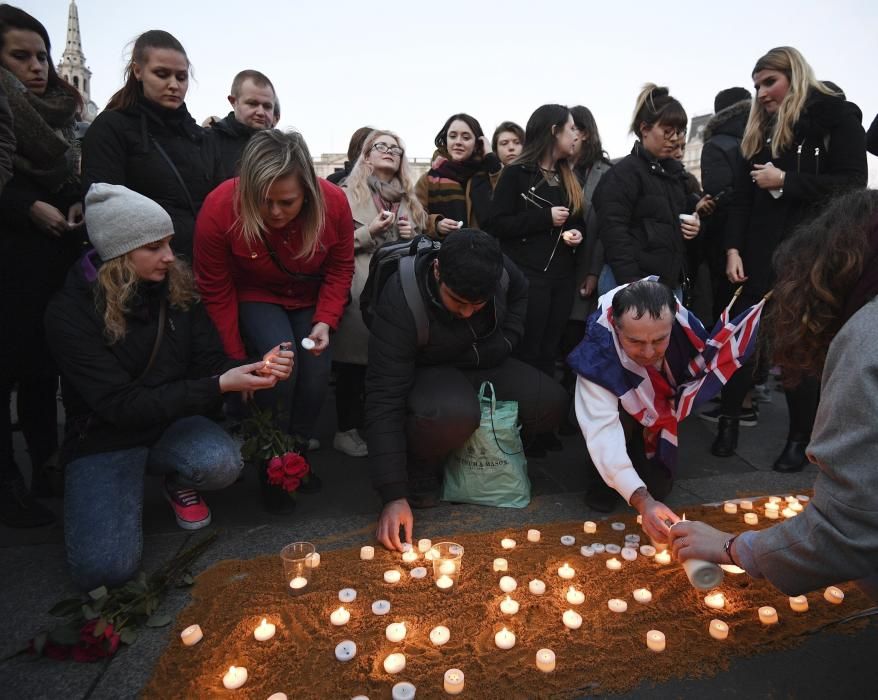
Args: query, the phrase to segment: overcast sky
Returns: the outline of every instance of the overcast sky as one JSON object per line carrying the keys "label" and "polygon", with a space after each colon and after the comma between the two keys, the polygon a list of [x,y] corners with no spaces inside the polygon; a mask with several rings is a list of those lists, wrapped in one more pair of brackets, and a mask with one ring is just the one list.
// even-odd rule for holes
{"label": "overcast sky", "polygon": [[[78,4],[84,54],[93,73],[92,98],[101,108],[120,84],[132,40],[146,29],[164,29],[175,35],[185,47],[196,72],[186,102],[196,120],[229,112],[226,99],[233,74],[246,67],[264,71],[275,84],[283,110],[281,126],[300,129],[314,154],[345,151],[351,131],[364,124],[397,131],[406,143],[409,156],[430,156],[433,138],[449,114],[464,110],[475,116],[489,135],[498,122],[509,118],[523,125],[534,108],[546,102],[587,105],[595,114],[606,150],[614,157],[627,153],[631,142],[627,132],[636,95],[644,81],[667,85],[692,116],[711,112],[716,91],[734,85],[752,88],[750,73],[757,58],[776,45],[791,45],[800,49],[821,79],[833,80],[862,108],[866,128],[878,111],[878,4],[872,0],[837,0],[833,2],[663,2],[642,0],[526,2],[520,0],[452,2],[334,0],[275,2],[152,0],[134,3],[105,0],[80,0]],[[19,5],[45,23],[53,43],[52,57],[57,65],[65,44],[69,0],[28,0]],[[878,160],[870,155],[871,184],[878,187]]]}

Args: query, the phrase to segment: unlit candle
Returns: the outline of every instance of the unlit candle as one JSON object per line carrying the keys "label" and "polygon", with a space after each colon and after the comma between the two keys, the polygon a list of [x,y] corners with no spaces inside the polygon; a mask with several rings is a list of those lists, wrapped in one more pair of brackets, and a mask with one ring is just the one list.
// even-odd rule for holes
{"label": "unlit candle", "polygon": [[540,541],[541,535],[540,531],[536,529],[529,529],[527,533],[527,541],[535,543]]}
{"label": "unlit candle", "polygon": [[835,586],[828,586],[824,592],[824,597],[827,602],[834,604],[839,604],[843,602],[844,598],[844,594],[842,590]]}
{"label": "unlit candle", "polygon": [[444,682],[443,686],[446,693],[450,695],[457,695],[463,692],[465,683],[464,675],[463,671],[455,668],[447,670],[444,675]]}
{"label": "unlit candle", "polygon": [[528,587],[531,594],[538,595],[543,595],[546,590],[546,586],[544,582],[538,579],[534,579],[529,582]]}
{"label": "unlit candle", "polygon": [[581,615],[572,610],[566,610],[562,616],[562,621],[565,627],[574,630],[579,629],[582,625],[583,620]]}
{"label": "unlit candle", "polygon": [[758,615],[761,623],[765,625],[778,624],[778,615],[776,609],[770,606],[763,606],[758,609]]}
{"label": "unlit candle", "polygon": [[796,612],[805,612],[809,610],[809,605],[807,597],[803,595],[792,597],[789,598],[789,604],[791,609]]}
{"label": "unlit candle", "polygon": [[727,638],[729,632],[729,628],[728,624],[721,620],[717,619],[712,619],[709,625],[709,633],[712,638],[719,640],[723,640]]}
{"label": "unlit candle", "polygon": [[431,643],[435,646],[441,646],[447,643],[450,638],[450,630],[444,626],[436,626],[430,631],[429,636]]}
{"label": "unlit candle", "polygon": [[665,636],[661,631],[655,630],[650,630],[646,636],[647,645],[649,649],[655,652],[663,652],[666,647],[666,640]]}
{"label": "unlit candle", "polygon": [[592,534],[596,533],[597,525],[594,521],[585,521],[583,527],[584,532],[587,534]]}
{"label": "unlit candle", "polygon": [[539,670],[543,672],[551,672],[555,670],[556,664],[556,657],[553,651],[549,649],[540,649],[536,654],[536,665]]}
{"label": "unlit candle", "polygon": [[506,593],[510,593],[517,589],[517,583],[515,579],[510,576],[502,576],[499,582],[499,586],[501,590]]}

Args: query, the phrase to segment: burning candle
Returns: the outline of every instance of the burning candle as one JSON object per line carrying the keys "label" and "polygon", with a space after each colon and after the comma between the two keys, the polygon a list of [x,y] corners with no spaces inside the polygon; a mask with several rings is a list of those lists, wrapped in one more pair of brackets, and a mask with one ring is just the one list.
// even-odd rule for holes
{"label": "burning candle", "polygon": [[568,603],[574,605],[579,605],[583,603],[585,599],[584,593],[578,590],[574,586],[570,586],[566,593],[565,597]]}
{"label": "burning candle", "polygon": [[555,670],[556,664],[556,658],[554,652],[549,649],[540,649],[536,654],[536,665],[539,670],[543,672],[551,672]]}
{"label": "burning candle", "polygon": [[663,652],[666,647],[666,640],[665,636],[661,631],[655,630],[650,630],[646,636],[647,647],[654,652]]}
{"label": "burning candle", "polygon": [[498,648],[506,650],[513,648],[516,642],[516,638],[515,634],[504,627],[504,628],[495,634],[495,643]]}
{"label": "burning candle", "polygon": [[749,512],[744,514],[744,522],[749,525],[754,525],[758,524],[758,515],[753,512]]}
{"label": "burning candle", "polygon": [[614,531],[618,531],[620,532],[625,530],[625,524],[621,522],[612,522],[611,527]]}
{"label": "burning candle", "polygon": [[723,506],[724,512],[728,514],[736,514],[738,511],[738,507],[737,503],[733,502],[725,502]]}
{"label": "burning candle", "polygon": [[335,655],[337,659],[342,662],[345,662],[350,660],[356,656],[357,648],[356,644],[350,640],[344,640],[337,645],[335,649]]}
{"label": "burning candle", "polygon": [[724,594],[719,591],[713,591],[705,596],[704,599],[705,604],[710,608],[715,609],[723,609],[726,603]]}
{"label": "burning candle", "polygon": [[800,503],[796,500],[792,501],[794,502],[790,502],[788,507],[792,510],[798,513],[803,511],[803,507],[801,503]]}
{"label": "burning candle", "polygon": [[665,550],[656,553],[654,557],[655,562],[661,565],[665,565],[670,564],[671,560],[671,555],[669,550]]}
{"label": "burning candle", "polygon": [[505,593],[510,593],[517,589],[517,582],[513,577],[509,576],[502,576],[499,582],[499,586],[501,590]]}
{"label": "burning candle", "polygon": [[789,507],[785,507],[781,513],[784,518],[792,518],[797,516],[798,514],[796,511]]}
{"label": "burning candle", "polygon": [[575,537],[569,535],[565,535],[560,538],[561,544],[565,546],[572,546],[575,542]]}
{"label": "burning candle", "polygon": [[335,626],[342,626],[348,623],[351,614],[342,606],[331,613],[330,618],[331,624]]}
{"label": "burning candle", "polygon": [[546,590],[546,586],[544,582],[538,579],[535,579],[530,581],[528,585],[530,593],[536,595],[543,595]]}
{"label": "burning candle", "polygon": [[391,606],[389,601],[383,600],[378,600],[373,603],[371,607],[373,614],[378,615],[385,615],[390,612]]}
{"label": "burning candle", "polygon": [[293,578],[290,582],[290,588],[296,591],[300,590],[304,588],[308,585],[308,579],[304,577],[298,576]]}
{"label": "burning candle", "polygon": [[373,546],[363,546],[360,550],[360,560],[370,560],[374,559],[375,550]]}
{"label": "burning candle", "polygon": [[435,626],[429,634],[430,641],[435,646],[441,646],[447,643],[450,638],[450,630],[444,626]]}
{"label": "burning candle", "polygon": [[656,555],[656,548],[651,545],[641,545],[639,549],[641,555],[648,557],[652,557]]}
{"label": "burning candle", "polygon": [[441,575],[436,579],[435,584],[439,589],[443,591],[447,591],[451,589],[454,584],[454,579],[447,575]]}
{"label": "burning candle", "polygon": [[592,546],[588,545],[585,545],[580,548],[580,552],[582,556],[590,558],[594,556],[595,552]]}
{"label": "burning candle", "polygon": [[392,700],[413,700],[416,695],[416,688],[411,682],[401,682],[396,684],[392,688],[392,694],[391,696]]}
{"label": "burning candle", "polygon": [[385,632],[387,640],[396,644],[406,638],[407,630],[404,622],[400,623],[392,623],[387,626]]}
{"label": "burning candle", "polygon": [[844,594],[842,590],[835,586],[828,586],[824,592],[824,597],[826,601],[832,604],[841,604],[844,599]]}
{"label": "burning candle", "polygon": [[562,616],[562,621],[565,627],[572,630],[575,630],[581,627],[583,621],[581,615],[572,610],[566,610]]}
{"label": "burning candle", "polygon": [[636,601],[640,603],[645,604],[651,602],[652,598],[650,590],[643,588],[633,590],[633,596]]}
{"label": "burning candle", "polygon": [[631,547],[624,547],[621,551],[621,556],[627,561],[635,561],[638,555],[637,550]]}
{"label": "burning candle", "polygon": [[503,614],[512,615],[516,614],[519,610],[519,603],[511,598],[508,594],[504,600],[500,604],[500,609]]}
{"label": "burning candle", "polygon": [[393,674],[401,672],[406,667],[406,658],[404,654],[396,652],[397,653],[392,653],[386,657],[383,663],[384,670],[388,673]]}
{"label": "burning candle", "polygon": [[776,496],[770,496],[768,499],[768,503],[773,504],[778,504],[780,503],[782,499],[780,497]]}
{"label": "burning candle", "polygon": [[432,561],[439,557],[440,555],[437,549],[432,546],[425,554],[425,559],[428,561]]}
{"label": "burning candle", "polygon": [[779,515],[779,507],[776,503],[772,503],[770,502],[765,504],[765,517],[773,520],[778,519]]}
{"label": "burning candle", "polygon": [[622,566],[621,562],[614,557],[606,560],[606,568],[612,571],[617,571],[621,570]]}
{"label": "burning candle", "polygon": [[263,618],[258,626],[254,629],[254,637],[258,642],[267,641],[274,637],[276,632],[276,624],[268,623],[266,618]]}
{"label": "burning candle", "polygon": [[418,549],[421,553],[425,553],[431,549],[432,543],[430,539],[424,538],[418,541]]}
{"label": "burning candle", "polygon": [[464,673],[458,669],[453,668],[446,671],[444,675],[444,689],[447,694],[452,695],[457,695],[463,692],[465,683],[464,678]]}
{"label": "burning candle", "polygon": [[501,540],[501,547],[506,550],[513,550],[516,546],[516,540],[509,538],[505,538]]}
{"label": "burning candle", "polygon": [[789,598],[789,604],[792,610],[796,612],[804,612],[808,611],[809,606],[807,597],[803,595],[798,596]]}
{"label": "burning candle", "polygon": [[246,668],[242,667],[230,666],[227,673],[223,676],[223,684],[226,689],[237,689],[243,686],[247,680],[248,674]]}
{"label": "burning candle", "polygon": [[411,578],[417,579],[421,579],[426,577],[427,573],[427,569],[424,567],[416,567],[410,570],[410,574]]}
{"label": "burning candle", "polygon": [[729,628],[728,624],[721,620],[717,619],[712,619],[709,624],[709,633],[712,638],[719,640],[725,640],[727,637],[729,632]]}
{"label": "burning candle", "polygon": [[596,533],[597,525],[594,521],[585,521],[583,527],[584,533],[588,534],[592,534]]}
{"label": "burning candle", "polygon": [[540,531],[536,529],[529,529],[527,533],[527,541],[536,543],[540,541],[541,535]]}
{"label": "burning candle", "polygon": [[608,602],[608,607],[610,611],[617,613],[624,613],[627,609],[627,604],[624,600],[618,599],[610,599]]}
{"label": "burning candle", "polygon": [[383,578],[386,583],[394,584],[400,581],[401,575],[399,571],[395,569],[384,571]]}
{"label": "burning candle", "polygon": [[776,609],[770,606],[763,606],[758,609],[758,615],[761,623],[765,625],[772,625],[778,623],[778,615]]}
{"label": "burning candle", "polygon": [[558,570],[558,575],[563,579],[568,580],[572,579],[575,575],[575,570],[566,563],[564,563]]}
{"label": "burning candle", "polygon": [[454,561],[449,560],[445,560],[440,563],[438,567],[438,573],[441,575],[451,575],[455,574],[456,570],[456,566]]}
{"label": "burning candle", "polygon": [[351,588],[343,588],[338,593],[338,598],[340,602],[345,603],[349,603],[354,602],[357,596],[356,590]]}
{"label": "burning candle", "polygon": [[750,500],[744,500],[740,502],[740,508],[743,510],[753,511],[753,502]]}
{"label": "burning candle", "polygon": [[401,557],[403,562],[407,563],[411,563],[417,561],[419,557],[419,553],[414,550],[402,553]]}
{"label": "burning candle", "polygon": [[508,571],[508,561],[503,558],[496,558],[493,562],[493,572],[503,572]]}
{"label": "burning candle", "polygon": [[203,636],[203,632],[198,624],[193,624],[184,629],[181,633],[181,640],[185,646],[193,646],[202,640]]}

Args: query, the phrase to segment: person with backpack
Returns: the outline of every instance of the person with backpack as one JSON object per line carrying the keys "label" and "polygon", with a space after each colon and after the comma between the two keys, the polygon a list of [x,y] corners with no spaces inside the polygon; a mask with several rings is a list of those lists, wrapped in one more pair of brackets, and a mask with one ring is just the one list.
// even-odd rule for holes
{"label": "person with backpack", "polygon": [[[413,508],[435,507],[443,462],[453,450],[461,447],[481,423],[477,391],[483,380],[493,382],[498,399],[518,401],[522,430],[532,434],[553,430],[566,408],[566,394],[558,384],[534,368],[510,356],[522,337],[527,306],[527,280],[515,264],[501,253],[498,242],[483,231],[464,229],[449,234],[441,244],[422,237],[409,244],[410,255],[402,254],[396,264],[377,251],[361,302],[370,330],[365,407],[367,439],[372,480],[384,504],[375,534],[384,547],[401,551],[403,543],[412,543]],[[381,274],[381,265],[386,259],[391,271]]]}

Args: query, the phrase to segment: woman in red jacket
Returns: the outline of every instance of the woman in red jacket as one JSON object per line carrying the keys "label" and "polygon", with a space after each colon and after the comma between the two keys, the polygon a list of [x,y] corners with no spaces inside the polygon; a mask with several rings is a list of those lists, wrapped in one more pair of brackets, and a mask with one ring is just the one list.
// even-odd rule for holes
{"label": "woman in red jacket", "polygon": [[316,176],[306,143],[300,133],[266,130],[252,136],[242,155],[240,177],[225,182],[208,195],[197,218],[194,251],[196,280],[206,307],[221,336],[227,354],[235,359],[262,355],[280,342],[292,338],[299,347],[291,381],[257,397],[260,403],[277,411],[278,426],[304,442],[310,437],[326,393],[330,368],[330,330],[336,329],[347,301],[354,267],[353,226],[350,208],[342,190]]}

